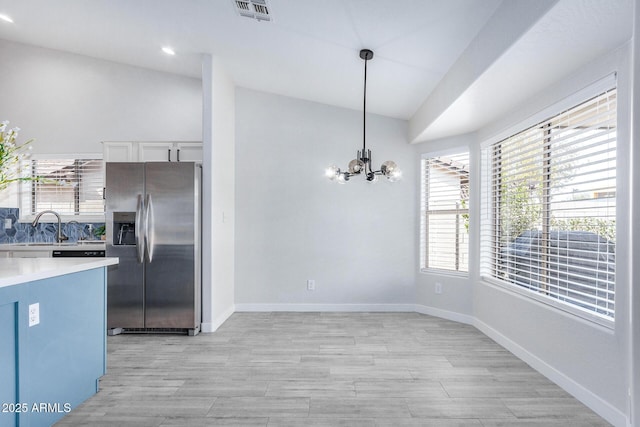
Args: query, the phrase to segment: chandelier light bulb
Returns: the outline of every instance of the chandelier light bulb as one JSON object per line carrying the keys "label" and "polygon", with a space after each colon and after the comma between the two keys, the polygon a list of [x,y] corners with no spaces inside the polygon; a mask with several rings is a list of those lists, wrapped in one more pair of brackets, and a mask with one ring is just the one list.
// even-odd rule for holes
{"label": "chandelier light bulb", "polygon": [[398,169],[397,165],[395,162],[391,161],[385,161],[381,166],[381,170],[382,174],[386,176],[390,176],[394,171]]}
{"label": "chandelier light bulb", "polygon": [[349,172],[352,174],[358,174],[364,169],[365,163],[358,159],[354,159],[352,160],[351,160],[348,166],[349,168]]}
{"label": "chandelier light bulb", "polygon": [[391,174],[387,176],[387,178],[390,182],[394,182],[399,181],[402,177],[402,171],[399,169],[395,169]]}
{"label": "chandelier light bulb", "polygon": [[333,165],[332,165],[325,169],[325,176],[331,180],[335,180],[340,174],[340,170],[337,166]]}

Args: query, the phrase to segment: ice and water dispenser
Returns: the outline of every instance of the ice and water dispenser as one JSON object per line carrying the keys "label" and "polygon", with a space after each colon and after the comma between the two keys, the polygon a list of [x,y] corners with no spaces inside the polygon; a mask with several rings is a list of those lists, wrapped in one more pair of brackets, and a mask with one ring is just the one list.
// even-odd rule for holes
{"label": "ice and water dispenser", "polygon": [[113,212],[113,246],[126,245],[136,245],[135,226],[135,222],[136,212]]}

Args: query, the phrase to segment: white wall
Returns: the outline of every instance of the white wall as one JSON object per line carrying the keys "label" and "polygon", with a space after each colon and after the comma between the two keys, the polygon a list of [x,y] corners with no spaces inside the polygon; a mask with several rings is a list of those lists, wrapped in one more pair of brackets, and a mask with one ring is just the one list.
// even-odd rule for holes
{"label": "white wall", "polygon": [[0,120],[9,120],[12,126],[20,126],[22,140],[34,138],[33,149],[35,153],[102,153],[101,141],[136,140],[202,140],[202,90],[200,80],[125,65],[74,54],[0,40],[0,55],[3,59],[0,69]]}
{"label": "white wall", "polygon": [[[471,143],[472,186],[471,191],[471,224],[470,273],[468,279],[436,274],[421,274],[417,280],[417,304],[424,306],[423,311],[473,323],[481,330],[567,390],[615,425],[625,425],[628,412],[628,393],[631,364],[629,360],[631,331],[629,326],[632,259],[630,250],[631,240],[624,226],[619,227],[617,239],[616,302],[616,321],[613,329],[603,327],[483,281],[478,274],[479,247],[478,242],[478,215],[472,212],[480,203],[478,161],[481,143],[586,87],[613,72],[618,72],[618,219],[618,224],[628,224],[631,199],[630,88],[631,71],[629,46],[625,45],[549,88],[514,111],[512,115],[479,130]],[[469,135],[459,140],[455,138],[418,145],[416,157],[438,146],[452,146],[468,143]],[[434,295],[433,284],[436,280],[443,283],[443,295]]]}
{"label": "white wall", "polygon": [[[0,55],[3,59],[0,69],[0,121],[9,119],[11,127],[21,127],[18,143],[33,139],[33,154],[91,154],[102,155],[102,141],[146,141],[179,140],[198,141],[202,139],[202,89],[200,80],[150,70],[59,51],[0,40]],[[18,186],[14,184],[0,194],[0,207],[18,207]]]}
{"label": "white wall", "polygon": [[[632,58],[633,62],[631,67],[633,79],[632,84],[631,103],[632,109],[631,150],[632,154],[630,158],[631,164],[637,166],[632,168],[632,174],[630,190],[632,195],[631,206],[631,219],[627,222],[632,238],[631,259],[635,261],[632,265],[637,263],[640,258],[640,227],[637,220],[640,216],[640,168],[636,167],[640,164],[640,20],[640,4],[636,1],[634,5],[634,35],[632,45]],[[632,288],[629,296],[631,308],[631,329],[629,334],[631,339],[629,355],[629,364],[631,386],[630,409],[632,416],[632,422],[638,423],[637,419],[640,414],[640,332],[640,282],[640,269],[634,269],[630,267],[630,281]]]}
{"label": "white wall", "polygon": [[235,207],[235,86],[218,60],[210,55],[203,55],[203,133],[204,137],[203,164],[203,323],[202,328],[205,333],[214,331],[234,312],[234,281],[235,243],[234,239]]}
{"label": "white wall", "polygon": [[[325,168],[333,163],[344,169],[362,145],[362,112],[237,88],[236,95],[236,306],[239,310],[282,309],[392,309],[413,303],[416,260],[414,251],[416,211],[414,149],[407,144],[407,121],[370,115],[367,121],[367,147],[373,150],[374,165],[378,167],[384,160],[395,160],[408,178],[395,183],[386,182],[368,183],[360,176],[343,185],[330,182],[324,175]],[[306,279],[315,279],[316,291],[306,291]]]}
{"label": "white wall", "polygon": [[[476,233],[470,233],[470,246],[469,273],[446,273],[429,271],[417,273],[416,282],[416,310],[420,312],[466,323],[473,323],[473,292],[474,273],[477,269],[477,252],[471,252],[475,243]],[[414,145],[416,161],[416,181],[418,185],[416,192],[416,200],[420,200],[419,180],[421,156],[425,154],[439,155],[447,152],[472,151],[471,147],[477,143],[477,136],[473,134],[468,134],[426,143]],[[470,156],[471,190],[472,195],[476,190],[478,181],[474,178],[478,171],[474,163],[475,158]],[[477,225],[474,213],[477,207],[471,203],[470,208],[470,229],[475,229]],[[440,283],[442,287],[442,294],[435,294],[435,283]],[[419,236],[421,223],[417,220],[415,235]],[[419,238],[416,242],[416,257],[420,255]],[[416,215],[419,215],[421,207],[417,206]]]}

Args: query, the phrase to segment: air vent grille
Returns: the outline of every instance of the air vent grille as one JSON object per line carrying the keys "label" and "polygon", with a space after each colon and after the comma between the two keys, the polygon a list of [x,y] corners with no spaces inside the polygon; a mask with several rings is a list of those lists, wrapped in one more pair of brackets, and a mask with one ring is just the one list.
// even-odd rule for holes
{"label": "air vent grille", "polygon": [[235,5],[236,10],[239,14],[241,16],[258,20],[259,21],[271,21],[273,20],[267,0],[232,0]]}
{"label": "air vent grille", "polygon": [[249,1],[235,0],[236,7],[240,10],[243,11],[250,11],[250,8]]}

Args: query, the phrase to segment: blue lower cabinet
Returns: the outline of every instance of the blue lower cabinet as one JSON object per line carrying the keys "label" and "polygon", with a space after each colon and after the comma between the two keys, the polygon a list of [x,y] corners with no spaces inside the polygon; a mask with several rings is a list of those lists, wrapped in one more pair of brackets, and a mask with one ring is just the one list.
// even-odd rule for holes
{"label": "blue lower cabinet", "polygon": [[[0,289],[0,388],[0,397],[4,410],[0,415],[0,425],[16,425],[17,419],[20,426],[38,427],[52,425],[85,400],[97,392],[98,380],[105,373],[106,351],[106,268],[99,268]],[[29,327],[29,306],[39,305],[39,323]],[[13,301],[4,301],[9,296],[7,290],[13,291]]]}
{"label": "blue lower cabinet", "polygon": [[18,425],[18,411],[15,407],[18,397],[17,381],[18,379],[18,319],[17,315],[18,309],[18,301],[11,301],[0,304],[0,403],[2,406],[0,409],[0,425],[11,427]]}

